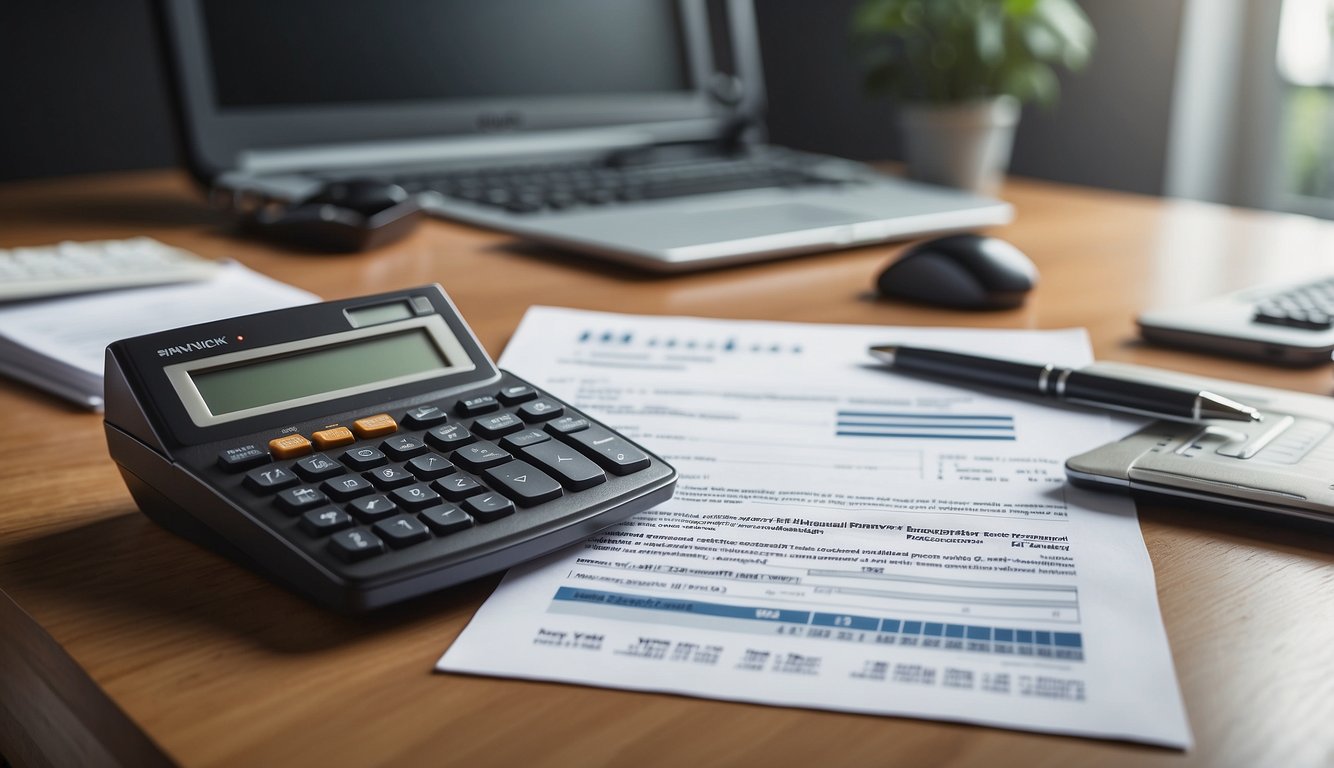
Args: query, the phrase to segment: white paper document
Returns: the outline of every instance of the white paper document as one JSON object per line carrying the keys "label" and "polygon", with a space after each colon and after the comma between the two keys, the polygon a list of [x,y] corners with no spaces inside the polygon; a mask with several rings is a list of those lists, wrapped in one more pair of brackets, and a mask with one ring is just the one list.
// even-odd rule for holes
{"label": "white paper document", "polygon": [[102,383],[105,349],[113,341],[182,326],[319,301],[316,295],[261,275],[236,262],[225,262],[216,277],[203,281],[117,290],[22,303],[0,308],[0,371],[90,408],[102,408]]}
{"label": "white paper document", "polygon": [[866,354],[871,344],[913,344],[1076,366],[1090,362],[1089,345],[1081,330],[1050,332],[867,327],[640,317],[548,308],[530,309],[501,360],[501,366],[567,400],[662,456],[680,472],[674,499],[576,546],[510,573],[438,663],[439,670],[539,679],[789,706],[948,720],[1187,747],[1191,740],[1158,607],[1151,565],[1130,500],[1075,488],[1065,482],[1063,459],[1113,439],[1107,416],[1023,398],[1004,398],[880,368]]}

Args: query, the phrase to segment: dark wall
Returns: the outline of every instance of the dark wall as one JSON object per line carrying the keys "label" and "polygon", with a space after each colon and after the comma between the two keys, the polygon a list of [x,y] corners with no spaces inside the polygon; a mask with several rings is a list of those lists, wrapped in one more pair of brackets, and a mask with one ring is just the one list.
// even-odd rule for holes
{"label": "dark wall", "polygon": [[[148,0],[48,0],[0,3],[0,155],[0,180],[162,166],[176,162],[160,59],[152,33]],[[1055,111],[1027,108],[1017,136],[1012,169],[1019,174],[1146,193],[1161,193],[1183,0],[1081,0],[1099,33],[1099,48],[1090,67],[1075,76],[1063,76],[1063,96]],[[859,67],[849,51],[847,17],[856,0],[756,0],[769,92],[771,138],[778,143],[862,159],[895,159],[900,156],[893,108],[887,101],[863,95]]]}

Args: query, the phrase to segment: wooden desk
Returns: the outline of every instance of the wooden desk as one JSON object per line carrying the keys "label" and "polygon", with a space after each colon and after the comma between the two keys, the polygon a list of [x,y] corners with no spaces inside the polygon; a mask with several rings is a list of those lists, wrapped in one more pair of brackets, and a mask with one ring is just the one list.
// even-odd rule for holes
{"label": "wooden desk", "polygon": [[[173,760],[188,765],[874,765],[1313,765],[1334,763],[1334,537],[1164,508],[1141,509],[1169,637],[1198,747],[1189,754],[1146,747],[923,721],[776,708],[571,686],[433,674],[430,669],[495,583],[488,579],[366,621],[335,617],[158,528],[138,513],[106,454],[99,418],[18,384],[0,380],[0,677],[0,750],[18,765],[155,764]],[[150,173],[0,186],[0,246],[148,234],[212,257],[232,256],[260,271],[332,299],[438,281],[448,289],[492,355],[498,355],[528,305],[540,303],[629,312],[848,323],[1088,329],[1098,356],[1328,394],[1331,370],[1285,370],[1145,347],[1135,340],[1133,316],[1154,303],[1203,296],[1263,279],[1327,268],[1334,253],[1334,224],[1022,181],[1012,182],[1003,194],[1017,205],[1018,222],[997,231],[1036,259],[1043,281],[1024,309],[975,315],[877,302],[869,293],[873,276],[898,250],[889,245],[664,280],[515,244],[507,236],[433,221],[403,242],[363,256],[306,256],[233,238],[176,173]]]}

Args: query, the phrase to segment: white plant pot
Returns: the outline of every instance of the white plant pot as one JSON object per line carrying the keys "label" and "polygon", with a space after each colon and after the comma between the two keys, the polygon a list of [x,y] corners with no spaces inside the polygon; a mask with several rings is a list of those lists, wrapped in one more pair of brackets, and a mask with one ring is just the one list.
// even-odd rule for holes
{"label": "white plant pot", "polygon": [[995,98],[949,104],[910,104],[900,110],[905,144],[908,174],[912,179],[959,188],[990,195],[997,192],[1009,163],[1015,126],[1019,117],[1019,102],[1012,97],[1001,96]]}

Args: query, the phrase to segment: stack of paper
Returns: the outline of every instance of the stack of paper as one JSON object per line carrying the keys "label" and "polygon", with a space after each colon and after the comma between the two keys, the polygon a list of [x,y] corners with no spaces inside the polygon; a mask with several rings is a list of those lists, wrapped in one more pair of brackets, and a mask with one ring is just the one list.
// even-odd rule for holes
{"label": "stack of paper", "polygon": [[112,341],[181,326],[319,301],[315,295],[260,275],[235,262],[227,262],[216,277],[207,281],[97,293],[0,307],[0,371],[89,408],[102,409],[104,350]]}

